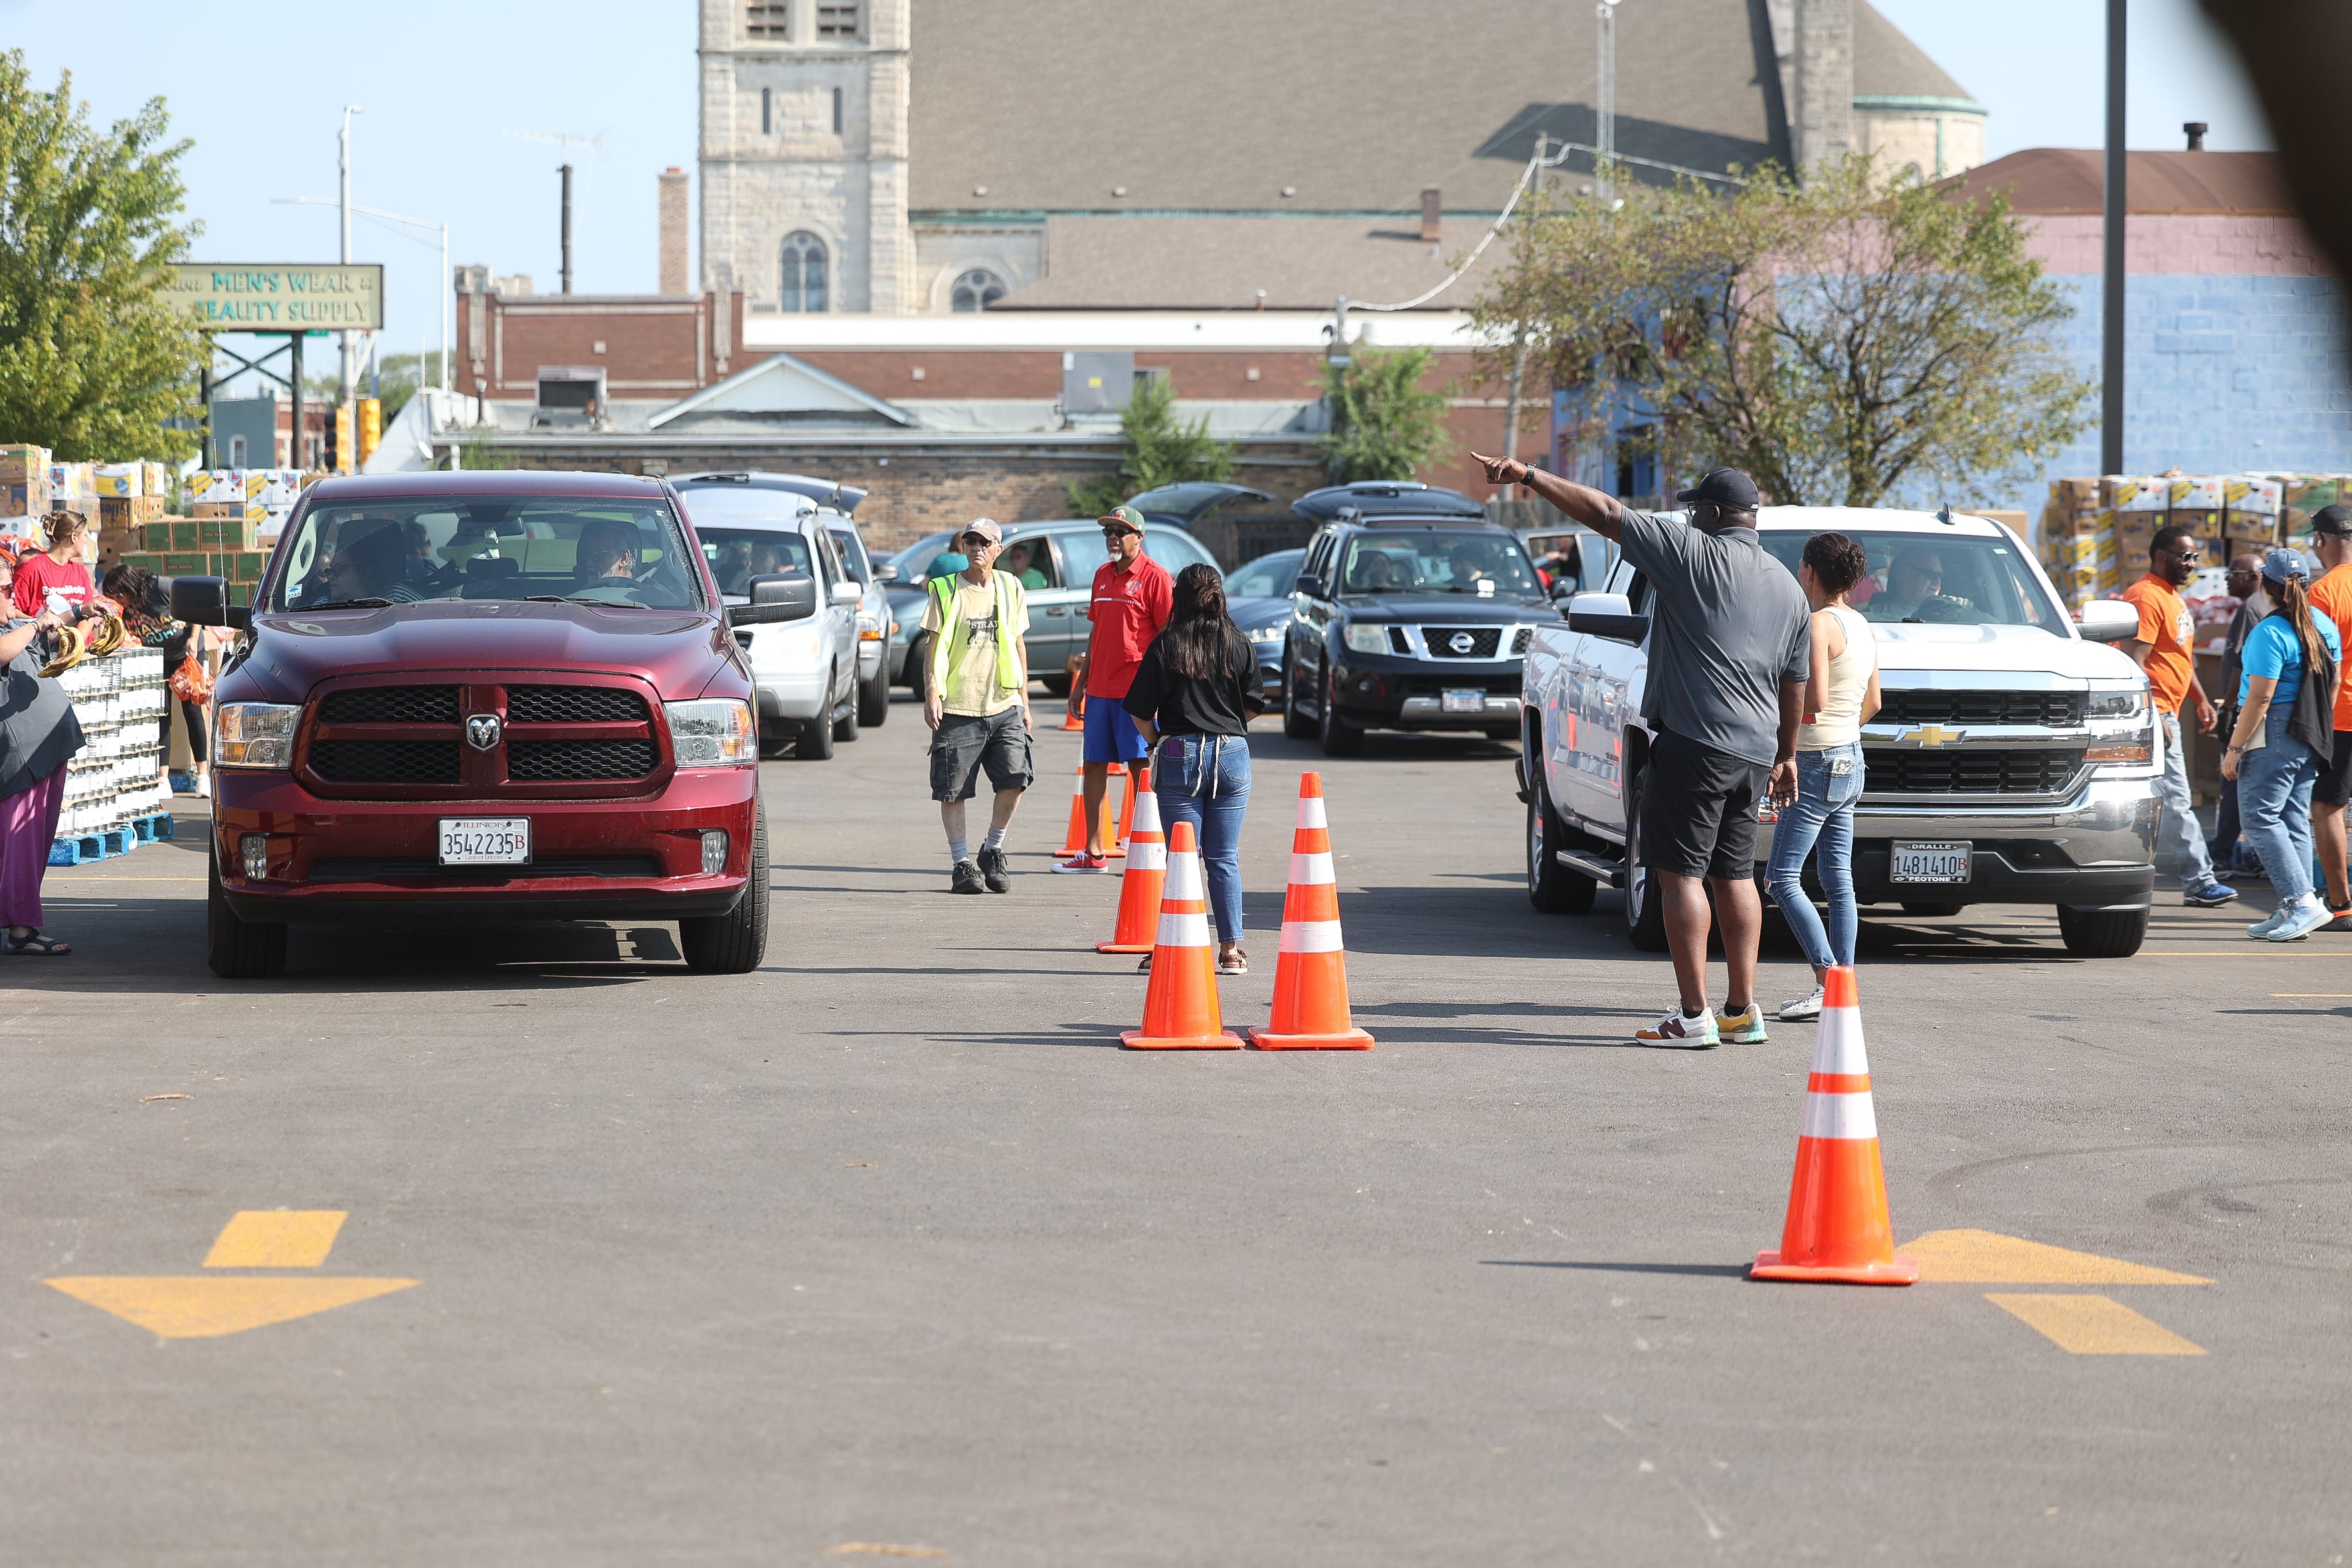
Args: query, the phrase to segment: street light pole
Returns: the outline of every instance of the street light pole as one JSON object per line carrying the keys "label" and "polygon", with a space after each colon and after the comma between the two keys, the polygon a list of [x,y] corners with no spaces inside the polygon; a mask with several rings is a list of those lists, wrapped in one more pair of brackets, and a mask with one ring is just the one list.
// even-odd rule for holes
{"label": "street light pole", "polygon": [[1596,193],[1605,201],[1610,195],[1610,170],[1615,156],[1615,108],[1616,88],[1614,16],[1618,0],[1600,0],[1596,6],[1597,99],[1595,136],[1596,154]]}
{"label": "street light pole", "polygon": [[2104,284],[2103,293],[2102,473],[2112,475],[2124,472],[2126,407],[2125,403],[2126,245],[2127,216],[2127,156],[2126,149],[2126,0],[2106,0],[2105,137],[2103,198]]}
{"label": "street light pole", "polygon": [[[340,201],[341,210],[341,262],[347,266],[352,260],[351,145],[351,116],[363,111],[360,106],[347,105],[344,109],[339,141]],[[340,387],[341,402],[348,406],[352,397],[354,383],[352,333],[345,329],[340,334]]]}

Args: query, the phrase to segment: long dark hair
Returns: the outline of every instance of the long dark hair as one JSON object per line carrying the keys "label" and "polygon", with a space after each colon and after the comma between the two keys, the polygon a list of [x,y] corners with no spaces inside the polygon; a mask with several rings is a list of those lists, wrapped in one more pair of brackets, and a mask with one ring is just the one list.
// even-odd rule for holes
{"label": "long dark hair", "polygon": [[103,592],[128,609],[149,614],[162,614],[168,607],[168,601],[159,580],[145,568],[126,563],[117,565],[106,573],[101,587]]}
{"label": "long dark hair", "polygon": [[2304,649],[2306,670],[2317,671],[2327,659],[2325,644],[2314,622],[2305,581],[2298,577],[2282,580],[2272,579],[2264,573],[2264,587],[2270,592],[2274,607],[2273,613],[2285,617]]}
{"label": "long dark hair", "polygon": [[1169,642],[1163,657],[1171,673],[1192,679],[1231,676],[1241,668],[1241,662],[1254,657],[1245,639],[1228,613],[1223,579],[1214,568],[1201,562],[1183,567],[1173,582],[1171,620],[1163,634]]}

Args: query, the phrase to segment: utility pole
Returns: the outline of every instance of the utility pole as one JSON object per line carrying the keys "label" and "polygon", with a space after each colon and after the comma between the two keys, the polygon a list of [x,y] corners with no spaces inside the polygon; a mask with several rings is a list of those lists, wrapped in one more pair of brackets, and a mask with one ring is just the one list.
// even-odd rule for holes
{"label": "utility pole", "polygon": [[2125,405],[2126,245],[2127,217],[2127,157],[2126,150],[2126,0],[2106,0],[2105,143],[2104,167],[2103,235],[2104,246],[2102,419],[2102,473],[2113,475],[2125,471]]}
{"label": "utility pole", "polygon": [[572,185],[573,166],[567,162],[560,166],[561,184],[561,292],[567,296],[572,293]]}
{"label": "utility pole", "polygon": [[[339,142],[341,225],[340,261],[347,266],[352,261],[351,183],[351,116],[364,110],[359,106],[346,105],[344,110]],[[351,402],[354,389],[353,345],[351,332],[347,329],[340,333],[340,395],[344,405]]]}
{"label": "utility pole", "polygon": [[1619,0],[1599,0],[1595,7],[1597,28],[1597,97],[1595,139],[1596,152],[1596,194],[1604,201],[1610,197],[1611,167],[1616,153],[1615,131],[1616,78],[1614,17]]}

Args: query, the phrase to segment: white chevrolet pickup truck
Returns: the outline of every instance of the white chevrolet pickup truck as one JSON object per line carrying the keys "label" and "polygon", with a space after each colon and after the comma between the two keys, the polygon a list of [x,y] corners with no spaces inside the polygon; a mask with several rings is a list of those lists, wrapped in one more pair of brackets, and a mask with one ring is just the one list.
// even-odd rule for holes
{"label": "white chevrolet pickup truck", "polygon": [[[2066,947],[2081,956],[2129,956],[2143,944],[2154,878],[2158,732],[2141,671],[2112,643],[2132,636],[2137,622],[2129,605],[2095,601],[2076,623],[2018,537],[1989,518],[1885,509],[1766,507],[1759,525],[1767,550],[1793,572],[1806,538],[1818,532],[1843,532],[1865,547],[1871,570],[1851,598],[1878,635],[1884,707],[1862,733],[1867,779],[1856,813],[1853,874],[1860,904],[1896,904],[1912,915],[1944,915],[1978,903],[2054,905]],[[1630,562],[1619,562],[1602,591],[1574,596],[1565,622],[1537,629],[1526,659],[1520,795],[1527,807],[1527,875],[1530,901],[1547,913],[1587,910],[1600,884],[1624,890],[1624,922],[1635,947],[1664,950],[1662,917],[1635,848],[1651,734],[1641,716],[1651,587]],[[1770,846],[1769,823],[1759,833],[1759,881]]]}

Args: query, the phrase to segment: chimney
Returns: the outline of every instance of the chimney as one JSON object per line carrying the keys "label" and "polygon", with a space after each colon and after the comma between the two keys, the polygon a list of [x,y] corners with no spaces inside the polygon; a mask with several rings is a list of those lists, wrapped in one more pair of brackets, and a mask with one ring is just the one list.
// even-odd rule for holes
{"label": "chimney", "polygon": [[1796,101],[1791,107],[1794,150],[1801,172],[1836,162],[1855,148],[1853,100],[1853,0],[1796,0]]}
{"label": "chimney", "polygon": [[2182,128],[2186,135],[2186,150],[2194,152],[2205,152],[2204,139],[2210,128],[2207,122],[2192,121],[2184,123]]}
{"label": "chimney", "polygon": [[658,218],[658,293],[670,297],[688,293],[688,234],[689,208],[688,178],[680,167],[670,166],[659,177]]}
{"label": "chimney", "polygon": [[1442,237],[1442,196],[1440,188],[1423,188],[1421,196],[1421,240],[1430,243],[1438,243]]}

